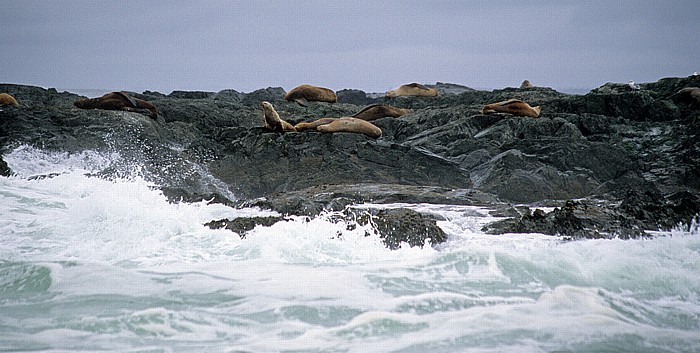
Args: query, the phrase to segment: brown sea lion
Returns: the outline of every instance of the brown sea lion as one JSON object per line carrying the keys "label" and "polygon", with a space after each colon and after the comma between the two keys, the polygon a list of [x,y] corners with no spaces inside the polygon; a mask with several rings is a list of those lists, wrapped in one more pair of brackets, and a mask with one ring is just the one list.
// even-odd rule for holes
{"label": "brown sea lion", "polygon": [[523,89],[524,88],[533,88],[534,86],[528,81],[530,80],[524,80],[521,84],[519,88]]}
{"label": "brown sea lion", "polygon": [[0,93],[0,105],[7,105],[18,106],[19,104],[15,98],[9,94],[7,93]]}
{"label": "brown sea lion", "polygon": [[279,115],[274,108],[270,102],[264,101],[260,104],[263,110],[263,119],[265,128],[274,131],[281,132],[296,131],[294,127],[289,123],[281,119]]}
{"label": "brown sea lion", "polygon": [[700,107],[700,88],[696,87],[687,87],[680,90],[672,96],[672,99],[677,102],[688,104],[695,107]]}
{"label": "brown sea lion", "polygon": [[308,101],[316,101],[333,103],[337,102],[337,96],[335,92],[327,88],[325,88],[304,84],[294,88],[285,94],[284,99],[288,101],[293,101],[303,106],[307,105]]}
{"label": "brown sea lion", "polygon": [[482,108],[482,114],[498,112],[509,113],[515,115],[522,116],[535,117],[539,117],[541,110],[540,106],[532,107],[528,104],[520,100],[516,99],[510,99],[510,100],[494,103],[486,105]]}
{"label": "brown sea lion", "polygon": [[318,126],[328,124],[336,120],[338,118],[323,118],[310,122],[302,122],[295,125],[294,127],[296,131],[315,130]]}
{"label": "brown sea lion", "polygon": [[144,100],[132,97],[128,94],[124,92],[110,92],[100,97],[85,99],[81,99],[74,102],[75,106],[82,109],[94,109],[115,110],[119,110],[131,112],[135,112],[147,115],[154,119],[158,117],[158,111],[156,106]]}
{"label": "brown sea lion", "polygon": [[317,131],[330,133],[337,132],[343,132],[360,133],[370,137],[377,138],[382,135],[381,129],[367,121],[351,117],[340,117],[327,124],[320,125],[316,127]]}
{"label": "brown sea lion", "polygon": [[371,121],[382,118],[386,117],[390,117],[397,118],[411,112],[411,109],[399,108],[385,104],[375,104],[364,108],[359,112],[351,117],[367,121]]}
{"label": "brown sea lion", "polygon": [[411,83],[409,84],[403,85],[393,90],[386,92],[386,97],[391,98],[401,96],[417,96],[434,97],[438,96],[438,91],[434,88],[430,88],[420,84],[416,83]]}

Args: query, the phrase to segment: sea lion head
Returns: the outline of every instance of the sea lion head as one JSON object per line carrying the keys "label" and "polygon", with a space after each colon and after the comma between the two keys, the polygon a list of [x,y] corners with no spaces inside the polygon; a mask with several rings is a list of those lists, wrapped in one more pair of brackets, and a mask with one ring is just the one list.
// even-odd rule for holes
{"label": "sea lion head", "polygon": [[529,82],[530,81],[526,79],[521,83],[520,88],[530,88],[535,87]]}
{"label": "sea lion head", "polygon": [[260,105],[264,113],[264,116],[268,119],[273,118],[271,119],[279,118],[279,117],[276,111],[271,103],[266,101],[261,101]]}

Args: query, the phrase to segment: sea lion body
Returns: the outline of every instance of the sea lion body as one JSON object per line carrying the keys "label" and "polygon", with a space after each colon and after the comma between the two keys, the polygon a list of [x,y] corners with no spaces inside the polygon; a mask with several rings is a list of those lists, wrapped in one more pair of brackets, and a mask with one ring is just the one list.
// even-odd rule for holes
{"label": "sea lion body", "polygon": [[158,111],[156,106],[144,100],[132,97],[124,92],[110,92],[100,97],[85,99],[81,99],[74,102],[75,106],[82,109],[93,109],[116,110],[135,112],[147,115],[154,119],[158,117]]}
{"label": "sea lion body", "polygon": [[532,107],[527,103],[517,99],[511,99],[509,100],[485,105],[482,109],[482,114],[498,112],[507,113],[520,116],[539,117],[541,110],[540,106]]}
{"label": "sea lion body", "polygon": [[18,106],[19,104],[15,98],[11,95],[7,93],[0,93],[0,105],[7,105]]}
{"label": "sea lion body", "polygon": [[316,127],[317,131],[330,133],[337,132],[343,132],[360,133],[370,137],[377,138],[382,135],[381,129],[367,121],[351,117],[340,117],[327,124],[320,125]]}
{"label": "sea lion body", "polygon": [[296,131],[315,130],[318,126],[328,124],[336,120],[338,118],[323,118],[310,122],[302,122],[295,125],[294,127]]}
{"label": "sea lion body", "polygon": [[316,101],[332,103],[337,102],[337,96],[335,92],[327,88],[325,88],[304,84],[294,88],[285,94],[284,99],[288,101],[294,101],[305,106],[307,101]]}
{"label": "sea lion body", "polygon": [[390,117],[397,118],[411,112],[411,109],[399,108],[385,104],[378,104],[374,105],[371,105],[362,109],[362,110],[351,117],[367,121],[371,121],[386,117]]}
{"label": "sea lion body", "polygon": [[700,88],[696,87],[685,87],[673,95],[673,100],[679,102],[691,105],[696,107],[700,107]]}
{"label": "sea lion body", "polygon": [[261,106],[263,110],[263,115],[264,127],[270,130],[279,132],[296,131],[294,127],[286,121],[282,120],[272,105],[272,104],[266,101],[261,102]]}
{"label": "sea lion body", "polygon": [[528,88],[533,88],[534,86],[528,81],[530,80],[524,80],[521,84],[519,88],[521,89]]}
{"label": "sea lion body", "polygon": [[403,85],[393,90],[386,92],[386,97],[391,98],[401,96],[415,96],[434,97],[438,96],[438,91],[434,88],[430,88],[420,84],[416,83],[411,83],[409,84]]}

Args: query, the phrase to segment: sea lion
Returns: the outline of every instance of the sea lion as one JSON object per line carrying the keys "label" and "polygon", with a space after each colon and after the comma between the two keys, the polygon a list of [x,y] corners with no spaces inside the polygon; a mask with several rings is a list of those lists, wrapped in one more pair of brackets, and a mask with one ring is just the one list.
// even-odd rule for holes
{"label": "sea lion", "polygon": [[367,121],[351,117],[340,117],[327,124],[320,125],[316,127],[317,131],[330,133],[335,132],[345,132],[360,133],[370,137],[377,138],[382,135],[381,129]]}
{"label": "sea lion", "polygon": [[264,127],[270,130],[279,132],[296,131],[294,127],[289,123],[281,119],[279,115],[274,108],[270,102],[264,101],[260,103],[263,110],[263,115]]}
{"label": "sea lion", "polygon": [[672,96],[672,99],[677,102],[688,104],[695,107],[700,107],[700,88],[696,87],[687,87],[680,90]]}
{"label": "sea lion", "polygon": [[540,106],[532,107],[528,104],[520,100],[516,99],[510,99],[510,100],[494,103],[486,105],[482,108],[482,114],[498,112],[509,113],[515,115],[522,116],[535,117],[533,118],[539,117],[541,110]]}
{"label": "sea lion", "polygon": [[294,101],[303,106],[307,106],[308,101],[316,101],[332,103],[337,102],[337,96],[335,92],[327,88],[325,88],[304,84],[294,88],[285,94],[284,99],[288,101]]}
{"label": "sea lion", "polygon": [[371,121],[382,118],[386,117],[390,117],[397,118],[411,112],[411,109],[399,108],[385,104],[374,104],[376,105],[371,105],[364,108],[359,112],[351,117],[367,121]]}
{"label": "sea lion", "polygon": [[310,122],[302,122],[295,125],[294,127],[296,131],[315,130],[318,126],[328,124],[336,120],[338,118],[323,118]]}
{"label": "sea lion", "polygon": [[132,97],[128,94],[124,92],[110,92],[100,97],[85,99],[80,99],[74,102],[75,106],[82,109],[93,109],[116,110],[141,113],[149,116],[155,120],[158,116],[158,111],[156,106],[144,100]]}
{"label": "sea lion", "polygon": [[386,97],[391,98],[401,96],[417,96],[434,97],[438,96],[438,91],[434,88],[430,88],[420,84],[416,83],[411,83],[409,84],[403,85],[393,90],[386,92]]}
{"label": "sea lion", "polygon": [[15,98],[9,94],[7,93],[0,93],[0,105],[7,105],[18,106],[19,104]]}
{"label": "sea lion", "polygon": [[519,88],[521,89],[528,88],[533,88],[534,86],[528,81],[530,80],[524,80],[521,84]]}

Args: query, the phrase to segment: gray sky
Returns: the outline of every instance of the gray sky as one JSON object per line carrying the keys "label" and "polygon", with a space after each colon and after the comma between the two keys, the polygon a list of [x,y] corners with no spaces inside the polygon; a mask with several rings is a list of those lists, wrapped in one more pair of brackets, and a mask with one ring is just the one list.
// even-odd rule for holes
{"label": "gray sky", "polygon": [[270,86],[281,86],[288,90],[304,82],[333,89],[356,88],[371,92],[382,92],[407,82],[433,83],[440,81],[487,89],[517,86],[526,78],[534,84],[564,90],[571,88],[594,88],[606,82],[650,82],[667,76],[687,76],[700,69],[700,1],[618,1],[614,0],[574,1],[291,1],[203,1],[123,0],[113,1],[0,0],[0,81],[66,89],[153,90],[168,93],[173,90],[206,90],[234,89],[245,92]]}

